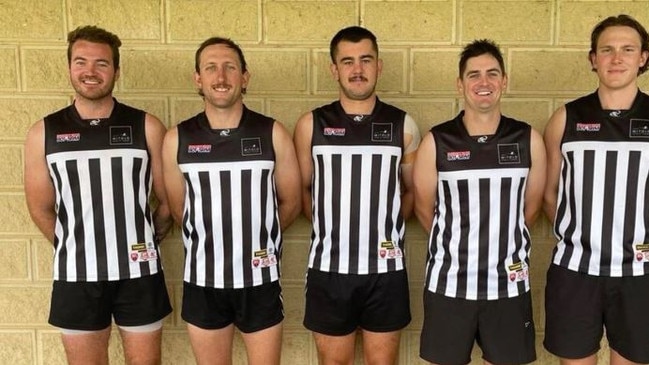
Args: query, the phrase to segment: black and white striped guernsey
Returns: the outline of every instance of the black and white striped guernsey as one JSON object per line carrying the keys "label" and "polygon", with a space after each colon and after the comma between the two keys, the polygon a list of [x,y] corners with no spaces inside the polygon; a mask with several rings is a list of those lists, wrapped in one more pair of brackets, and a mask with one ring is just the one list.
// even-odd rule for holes
{"label": "black and white striped guernsey", "polygon": [[153,274],[161,270],[158,247],[155,241],[152,214],[148,202],[151,186],[151,171],[145,133],[145,113],[116,101],[109,119],[82,120],[73,105],[45,117],[45,152],[49,170],[56,192],[56,212],[54,268],[54,280],[67,281],[104,281],[136,278]]}
{"label": "black and white striped guernsey", "polygon": [[454,119],[432,128],[436,149],[436,162],[438,174],[436,207],[429,242],[426,272],[426,289],[449,297],[472,300],[492,300],[517,296],[529,291],[529,255],[531,240],[524,219],[524,197],[527,178],[531,162],[530,140],[531,128],[528,124],[503,116],[494,136],[470,137],[462,122],[463,112]]}
{"label": "black and white striped guernsey", "polygon": [[309,259],[309,267],[316,270],[346,274],[359,274],[382,273],[405,269],[403,236],[406,228],[401,214],[400,185],[400,166],[403,150],[405,112],[378,100],[370,116],[358,116],[356,121],[346,114],[339,101],[313,110],[312,158],[314,169],[312,184],[312,235]]}
{"label": "black and white striped guernsey", "polygon": [[280,229],[274,176],[275,156],[272,140],[274,120],[245,108],[239,125],[237,129],[212,130],[204,112],[178,124],[178,163],[185,180],[186,192],[182,230],[186,253],[185,258],[184,281],[199,286],[218,288],[240,288],[256,286],[279,280],[282,236]]}
{"label": "black and white striped guernsey", "polygon": [[614,277],[649,275],[649,96],[639,91],[630,110],[603,110],[596,92],[566,104],[567,119],[561,147],[563,157],[554,230],[559,241],[553,255],[553,263],[571,270],[591,275]]}

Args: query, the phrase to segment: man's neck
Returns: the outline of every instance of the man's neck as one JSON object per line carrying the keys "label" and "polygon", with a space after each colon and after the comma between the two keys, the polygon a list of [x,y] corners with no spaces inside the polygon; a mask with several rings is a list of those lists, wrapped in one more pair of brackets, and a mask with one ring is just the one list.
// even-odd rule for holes
{"label": "man's neck", "polygon": [[631,108],[638,92],[638,87],[634,84],[622,89],[614,89],[606,88],[600,85],[598,89],[598,95],[602,109],[607,110],[627,110]]}
{"label": "man's neck", "polygon": [[377,98],[375,94],[366,99],[362,100],[353,100],[345,97],[341,97],[340,100],[342,107],[346,114],[351,114],[368,115],[372,113],[376,104]]}
{"label": "man's neck", "polygon": [[474,110],[466,109],[462,121],[469,135],[473,136],[484,135],[494,135],[497,129],[501,118],[500,108],[495,108],[487,112],[479,112]]}
{"label": "man's neck", "polygon": [[224,129],[237,128],[241,120],[243,112],[243,103],[238,103],[228,108],[217,108],[209,104],[206,104],[205,111],[209,124],[212,129]]}
{"label": "man's neck", "polygon": [[87,119],[106,118],[110,117],[115,103],[112,96],[108,96],[99,100],[91,100],[81,97],[77,95],[74,101],[74,105],[79,115],[83,119]]}

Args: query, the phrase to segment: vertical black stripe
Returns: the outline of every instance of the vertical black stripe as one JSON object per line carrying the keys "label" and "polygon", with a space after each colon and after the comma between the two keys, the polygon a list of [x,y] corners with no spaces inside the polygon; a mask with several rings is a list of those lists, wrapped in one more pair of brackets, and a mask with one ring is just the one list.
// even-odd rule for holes
{"label": "vertical black stripe", "polygon": [[[564,161],[564,181],[569,178],[571,183],[565,188],[564,194],[565,200],[569,205],[569,216],[570,218],[563,237],[562,238],[565,244],[565,250],[560,262],[560,266],[565,267],[569,266],[570,259],[574,251],[574,242],[571,240],[575,231],[576,223],[574,216],[576,213],[576,204],[575,199],[576,195],[575,190],[575,172],[573,167],[574,165],[574,152],[568,152],[565,160]],[[555,231],[560,232],[559,226],[561,223],[559,219],[557,219],[555,225]],[[558,214],[557,217],[562,217],[564,214]]]}
{"label": "vertical black stripe", "polygon": [[[521,232],[525,230],[525,225],[518,227],[518,222],[522,220],[524,223],[524,217],[521,217],[522,211],[519,207],[523,206],[524,194],[523,188],[525,184],[525,179],[521,178],[518,185],[516,207],[515,207],[517,227],[514,231],[514,251],[516,259],[515,258],[514,263],[520,262],[518,255],[518,253],[521,249],[523,245],[524,240],[522,236]],[[520,295],[526,292],[525,281],[519,281],[517,285],[518,293]],[[529,246],[529,237],[525,237],[527,242],[526,246]],[[529,259],[526,254],[526,260],[525,264],[529,264]],[[528,274],[529,276],[530,269],[528,265]]]}
{"label": "vertical black stripe", "polygon": [[195,214],[196,204],[195,188],[192,184],[189,174],[185,173],[183,175],[185,179],[189,202],[186,203],[186,209],[183,216],[183,226],[184,236],[189,238],[191,247],[187,253],[187,247],[185,247],[185,255],[189,254],[190,259],[189,266],[189,283],[197,283],[197,277],[198,268],[197,257],[197,253],[199,245],[199,240],[195,224],[196,220]]}
{"label": "vertical black stripe", "polygon": [[477,289],[478,299],[487,299],[488,278],[487,274],[489,270],[489,261],[490,231],[489,223],[492,218],[490,215],[490,180],[487,178],[482,178],[478,180],[479,188],[479,196],[477,197],[479,205],[478,240],[478,262],[477,285]]}
{"label": "vertical black stripe", "polygon": [[[137,243],[147,243],[145,235],[146,225],[146,220],[144,214],[146,208],[141,206],[139,200],[139,195],[147,192],[141,192],[140,190],[142,186],[140,179],[140,173],[143,166],[143,160],[140,158],[133,158],[133,168],[131,176],[133,183],[134,190],[133,191],[133,199],[134,215],[137,239]],[[150,275],[151,272],[148,260],[140,263],[140,270],[143,276]]]}
{"label": "vertical black stripe", "polygon": [[[85,252],[85,230],[83,218],[83,214],[81,196],[79,189],[71,189],[72,193],[72,208],[75,221],[74,228],[74,232],[76,247],[75,253],[76,267],[76,273],[77,279],[85,280],[87,278]],[[77,167],[77,160],[66,161],[66,167],[69,186],[76,187],[80,186],[80,179]]]}
{"label": "vertical black stripe", "polygon": [[221,199],[221,213],[223,225],[223,253],[225,257],[231,259],[225,259],[224,275],[225,285],[226,288],[233,288],[232,284],[234,279],[233,265],[232,260],[233,254],[232,209],[232,203],[231,198],[232,194],[231,181],[231,175],[230,171],[220,171]]}
{"label": "vertical black stripe", "polygon": [[[315,177],[315,173],[312,180],[312,196],[314,205],[312,208],[314,215],[317,214],[319,236],[311,241],[316,242],[315,255],[313,265],[314,268],[320,270],[325,237],[327,236],[325,220],[325,201],[324,196],[326,190],[325,187],[325,182],[324,159],[322,155],[316,155],[317,161],[315,167],[319,170],[317,175],[319,178],[316,185]],[[319,210],[315,210],[317,206]],[[311,235],[315,235],[314,231]]]}
{"label": "vertical black stripe", "polygon": [[[271,232],[272,242],[277,242],[274,252],[278,261],[277,266],[278,274],[280,268],[279,261],[281,257],[281,242],[279,242],[279,225],[277,212],[276,195],[274,187],[272,187],[272,195],[269,197],[268,185],[272,183],[273,177],[269,170],[264,169],[261,171],[260,190],[260,218],[261,222],[260,229],[260,245],[261,249],[268,249],[269,232],[265,223],[270,213],[273,216]],[[269,269],[262,271],[262,278],[264,283],[270,282],[271,277],[271,273]],[[273,212],[267,212],[267,204],[270,199],[273,203]]]}
{"label": "vertical black stripe", "polygon": [[[205,286],[214,286],[215,282],[215,248],[216,244],[212,213],[212,207],[211,184],[210,173],[207,171],[202,171],[198,173],[200,193],[199,201],[200,205],[196,209],[201,209],[203,218],[202,225],[205,231],[204,250],[204,262]],[[200,245],[200,241],[197,240],[197,245]]]}
{"label": "vertical black stripe", "polygon": [[[323,232],[323,235],[330,235],[331,239],[331,243],[330,256],[331,260],[330,264],[329,271],[334,272],[339,272],[340,262],[340,243],[341,205],[341,201],[340,197],[342,180],[341,182],[342,160],[340,155],[333,155],[331,159],[332,189],[332,197],[331,208],[332,220],[331,225],[332,227],[330,232]],[[323,197],[326,189],[325,185],[323,184],[321,193]],[[324,211],[324,205],[321,205],[321,209]],[[332,179],[337,176],[338,180]]]}
{"label": "vertical black stripe", "polygon": [[[511,205],[510,192],[512,188],[512,178],[504,178],[501,182],[501,189],[500,200],[501,202],[499,216],[500,227],[499,231],[498,250],[498,263],[505,263],[507,258],[509,243],[510,245],[511,240],[509,236],[510,229],[509,224],[509,216],[513,207]],[[498,278],[497,280],[499,297],[507,297],[507,291],[509,279],[505,265],[498,265],[497,268]],[[514,208],[518,209],[518,206]]]}
{"label": "vertical black stripe", "polygon": [[[448,274],[451,264],[451,257],[450,248],[448,243],[453,234],[452,225],[454,218],[452,207],[452,201],[449,183],[447,180],[440,181],[444,197],[438,204],[443,204],[446,211],[445,214],[444,230],[442,233],[442,240],[445,251],[444,253],[442,266],[440,269],[439,274],[438,285],[434,292],[441,293],[446,293],[448,282]],[[438,245],[437,240],[431,244]]]}
{"label": "vertical black stripe", "polygon": [[[370,188],[370,209],[368,213],[370,218],[369,225],[369,245],[368,250],[369,254],[367,258],[368,262],[368,269],[370,273],[377,272],[378,266],[378,260],[377,262],[379,240],[378,235],[379,223],[374,219],[370,219],[375,216],[378,220],[378,214],[374,214],[379,211],[379,196],[381,184],[381,165],[382,155],[372,155],[371,165]],[[391,263],[394,267],[394,260],[388,260],[388,263]],[[390,240],[390,236],[386,236],[386,240]],[[387,195],[389,201],[389,195]],[[360,216],[360,210],[358,215]]]}
{"label": "vertical black stripe", "polygon": [[[387,188],[387,205],[386,210],[385,233],[386,238],[390,239],[391,237],[396,248],[397,244],[402,250],[404,257],[402,260],[405,260],[405,245],[400,236],[392,237],[392,231],[394,230],[394,224],[392,217],[395,208],[394,204],[395,197],[400,197],[400,191],[396,191],[397,189],[399,162],[398,156],[390,156],[390,170],[388,175]],[[396,260],[388,260],[387,265],[388,271],[394,271],[396,268]],[[397,223],[398,227],[402,227],[403,221],[399,204],[396,208],[398,211],[398,221]],[[373,198],[378,195],[372,195]]]}
{"label": "vertical black stripe", "polygon": [[[460,220],[460,234],[458,251],[459,267],[457,278],[458,279],[456,296],[462,298],[466,298],[468,279],[467,281],[468,269],[466,265],[469,253],[469,234],[471,226],[468,199],[460,199],[459,203],[460,217],[457,218]],[[457,182],[458,194],[459,197],[469,197],[469,189],[467,180],[460,180]]]}
{"label": "vertical black stripe", "polygon": [[127,226],[124,202],[124,186],[122,170],[122,157],[111,157],[112,180],[112,184],[114,200],[116,237],[119,269],[121,278],[125,278],[130,277],[129,261],[130,259],[130,248],[131,242],[128,242],[126,230],[126,224]]}
{"label": "vertical black stripe", "polygon": [[[241,170],[241,208],[241,215],[242,255],[242,262],[240,264],[243,270],[243,281],[245,286],[251,286],[253,282],[251,264],[253,256],[253,252],[252,247],[253,243],[252,238],[252,214],[256,214],[260,213],[252,210],[251,193],[252,195],[251,182],[251,170]],[[269,270],[265,268],[261,270],[266,272]],[[259,205],[264,206],[264,204]]]}
{"label": "vertical black stripe", "polygon": [[[629,155],[629,159],[627,167],[627,179],[624,215],[623,237],[622,242],[631,242],[633,245],[623,245],[623,263],[633,263],[634,259],[634,252],[633,248],[635,232],[634,232],[637,210],[637,194],[639,182],[639,170],[641,153],[638,151],[631,151]],[[633,272],[631,264],[622,264],[622,276],[632,276]],[[609,245],[604,246],[604,240],[602,246],[602,256],[606,256],[610,257],[612,253],[604,251],[604,247],[609,248]]]}
{"label": "vertical black stripe", "polygon": [[[601,236],[601,255],[599,259],[600,268],[599,272],[605,276],[609,276],[611,271],[611,264],[610,260],[612,249],[613,222],[614,218],[612,212],[614,212],[615,202],[616,179],[617,151],[607,151],[606,155],[604,185],[604,192],[602,209]],[[590,213],[592,209],[592,194],[584,203],[584,209],[588,209],[589,214],[583,216],[583,220],[589,222],[593,219]],[[588,253],[588,257],[592,256],[590,245],[585,242],[590,243],[590,236],[584,231],[582,242],[584,249],[584,254]],[[592,166],[594,162],[594,151],[587,151],[585,155],[590,158],[584,160],[585,168]],[[589,263],[588,261],[579,266],[580,272],[588,272]],[[584,177],[584,185],[589,184],[594,184],[593,180],[594,175]]]}
{"label": "vertical black stripe", "polygon": [[[62,237],[55,237],[54,247],[58,249],[58,245],[61,245],[58,255],[59,261],[58,267],[59,279],[63,281],[67,278],[67,263],[68,255],[66,241],[67,243],[70,235],[67,222],[69,220],[65,204],[65,200],[61,197],[57,205],[57,218],[62,229]],[[57,187],[57,191],[61,192],[63,183],[57,164],[51,164],[51,169],[55,176],[55,182]]]}
{"label": "vertical black stripe", "polygon": [[106,237],[104,227],[105,221],[104,212],[105,208],[103,204],[103,191],[101,181],[101,173],[102,175],[100,160],[94,158],[88,160],[90,176],[96,177],[91,180],[90,192],[93,205],[94,243],[96,254],[96,268],[99,282],[108,280],[108,271],[99,268],[107,268],[108,266]]}
{"label": "vertical black stripe", "polygon": [[[367,227],[360,227],[361,204],[360,206],[362,176],[361,178],[362,164],[362,155],[352,155],[351,166],[350,199],[350,215],[349,244],[349,254],[348,261],[350,273],[358,273],[358,268],[359,246],[361,243],[359,241],[360,229],[366,229]],[[341,180],[338,184],[342,184]],[[334,201],[336,196],[334,194]]]}

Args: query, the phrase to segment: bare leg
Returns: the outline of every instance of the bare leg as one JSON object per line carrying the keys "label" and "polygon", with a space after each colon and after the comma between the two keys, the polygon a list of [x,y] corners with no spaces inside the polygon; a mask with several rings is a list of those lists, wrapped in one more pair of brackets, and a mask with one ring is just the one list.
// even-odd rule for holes
{"label": "bare leg", "polygon": [[397,363],[400,343],[400,337],[401,331],[385,332],[374,332],[362,330],[364,359],[366,365],[392,365]]}
{"label": "bare leg", "polygon": [[355,344],[356,332],[342,336],[331,336],[313,332],[318,354],[319,365],[352,365],[354,361],[355,351]]}
{"label": "bare leg", "polygon": [[78,334],[62,334],[61,337],[65,349],[67,360],[69,365],[104,365],[108,364],[108,343],[110,336],[111,328],[110,326],[102,330],[89,332]]}
{"label": "bare leg", "polygon": [[580,359],[569,359],[561,358],[560,360],[560,364],[563,365],[596,365],[597,363],[597,356],[598,355],[594,354],[593,355]]}
{"label": "bare leg", "polygon": [[230,325],[222,329],[210,330],[203,329],[193,325],[187,324],[188,332],[197,365],[230,365],[232,362],[232,350],[234,331],[234,325]]}
{"label": "bare leg", "polygon": [[122,340],[126,364],[131,365],[159,365],[161,362],[161,348],[162,328],[148,332],[130,332],[120,328],[120,333]]}
{"label": "bare leg", "polygon": [[280,323],[276,325],[259,331],[248,333],[241,333],[247,351],[248,365],[279,365],[280,363],[283,325]]}
{"label": "bare leg", "polygon": [[625,358],[616,351],[612,349],[610,349],[610,365],[641,365],[638,363],[632,362],[629,360]]}

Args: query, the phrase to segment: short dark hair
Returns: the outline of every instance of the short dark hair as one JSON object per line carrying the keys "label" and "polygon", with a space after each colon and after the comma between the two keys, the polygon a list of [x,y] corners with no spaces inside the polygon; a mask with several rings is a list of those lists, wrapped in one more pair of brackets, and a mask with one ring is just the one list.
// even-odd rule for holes
{"label": "short dark hair", "polygon": [[[593,29],[591,33],[591,47],[589,53],[589,58],[596,53],[598,40],[604,30],[609,27],[616,26],[624,26],[629,27],[635,30],[639,33],[641,40],[641,52],[649,51],[649,36],[647,30],[639,22],[629,15],[621,14],[620,15],[608,17],[598,23]],[[642,74],[647,70],[649,62],[648,60],[643,66],[639,68],[638,75]]]}
{"label": "short dark hair", "polygon": [[332,39],[330,43],[330,56],[333,64],[336,62],[335,57],[337,52],[337,48],[338,44],[342,41],[347,41],[357,43],[365,39],[369,39],[372,43],[373,50],[378,54],[378,46],[376,36],[370,31],[366,29],[359,26],[351,26],[340,30],[336,34]]}
{"label": "short dark hair", "polygon": [[200,58],[201,54],[205,48],[209,46],[214,45],[222,44],[232,49],[237,53],[241,63],[242,73],[245,73],[247,70],[247,64],[242,50],[239,45],[232,40],[228,38],[220,37],[212,37],[202,42],[195,54],[195,71],[200,74]]}
{"label": "short dark hair", "polygon": [[506,73],[502,53],[499,47],[493,40],[485,39],[475,40],[464,47],[460,55],[459,68],[459,77],[462,78],[468,61],[471,58],[480,56],[484,54],[489,54],[497,60],[504,76]]}
{"label": "short dark hair", "polygon": [[68,33],[67,39],[68,43],[67,56],[69,66],[71,64],[72,48],[76,41],[83,40],[94,43],[107,44],[111,49],[113,57],[113,64],[116,71],[120,66],[120,57],[119,48],[122,44],[122,43],[118,36],[110,32],[96,26],[87,25],[85,26],[80,26]]}

